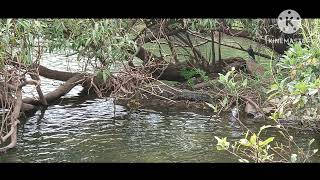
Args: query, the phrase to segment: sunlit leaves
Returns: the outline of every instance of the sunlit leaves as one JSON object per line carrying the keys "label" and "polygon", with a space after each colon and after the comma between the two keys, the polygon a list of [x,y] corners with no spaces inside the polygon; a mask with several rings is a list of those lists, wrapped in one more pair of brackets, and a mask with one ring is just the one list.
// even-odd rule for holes
{"label": "sunlit leaves", "polygon": [[269,138],[264,141],[259,141],[259,147],[263,147],[267,145],[273,141],[274,139],[274,137],[271,137]]}
{"label": "sunlit leaves", "polygon": [[198,75],[206,82],[209,80],[209,77],[208,77],[206,72],[201,69],[197,68],[190,69],[186,68],[183,68],[180,72],[182,76],[186,79],[187,79],[188,84],[191,86],[195,85],[194,84],[194,82],[192,78]]}
{"label": "sunlit leaves", "polygon": [[217,150],[225,150],[229,149],[230,144],[231,143],[227,142],[227,138],[225,137],[221,139],[219,137],[215,136],[215,138],[218,142],[216,148],[217,146]]}
{"label": "sunlit leaves", "polygon": [[[248,130],[245,136],[245,137],[235,142],[231,145],[232,149],[229,149],[230,144],[231,143],[227,142],[226,138],[220,138],[215,136],[215,138],[218,142],[216,146],[218,151],[219,150],[226,150],[231,153],[235,155],[239,158],[238,160],[241,162],[250,162],[244,158],[244,156],[248,157],[256,162],[261,162],[272,161],[274,157],[274,154],[268,152],[271,146],[270,143],[274,141],[274,137],[270,137],[264,140],[262,140],[260,135],[262,131],[263,131],[268,128],[275,127],[270,125],[266,125],[261,127],[259,132],[258,134],[254,133],[249,133],[249,131]],[[251,134],[251,136],[248,135]]]}
{"label": "sunlit leaves", "polygon": [[239,162],[245,163],[249,163],[249,161],[245,159],[239,159]]}
{"label": "sunlit leaves", "polygon": [[204,102],[212,109],[213,109],[214,112],[218,112],[218,108],[212,104],[210,103]]}

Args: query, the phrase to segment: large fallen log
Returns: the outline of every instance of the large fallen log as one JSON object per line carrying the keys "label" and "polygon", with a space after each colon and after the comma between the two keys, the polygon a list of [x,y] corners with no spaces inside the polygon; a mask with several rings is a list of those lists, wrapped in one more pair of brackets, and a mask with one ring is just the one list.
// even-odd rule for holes
{"label": "large fallen log", "polygon": [[[72,88],[82,83],[86,80],[83,74],[76,74],[76,75],[72,77],[69,79],[55,90],[45,95],[44,96],[45,99],[47,103],[51,103],[58,99],[69,92]],[[24,103],[29,104],[36,106],[42,105],[41,101],[39,99],[29,98],[24,98],[23,101]]]}
{"label": "large fallen log", "polygon": [[41,65],[38,66],[39,75],[46,78],[51,79],[63,81],[67,81],[68,80],[76,75],[80,74],[81,73],[76,73],[61,71],[53,70],[48,68]]}
{"label": "large fallen log", "polygon": [[174,87],[169,86],[165,84],[157,82],[154,83],[149,85],[143,90],[143,91],[151,96],[150,97],[159,99],[166,100],[170,103],[175,103],[181,101],[187,101],[199,103],[204,103],[204,102],[213,104],[213,103],[217,102],[217,100],[225,97],[228,96],[232,98],[237,98],[241,101],[247,105],[249,104],[255,111],[251,111],[247,113],[250,114],[250,113],[254,115],[254,117],[259,117],[264,116],[264,113],[257,103],[249,97],[247,96],[241,95],[237,95],[221,92],[210,91],[206,91],[200,90],[202,91],[196,90],[192,91],[187,89],[181,89]]}

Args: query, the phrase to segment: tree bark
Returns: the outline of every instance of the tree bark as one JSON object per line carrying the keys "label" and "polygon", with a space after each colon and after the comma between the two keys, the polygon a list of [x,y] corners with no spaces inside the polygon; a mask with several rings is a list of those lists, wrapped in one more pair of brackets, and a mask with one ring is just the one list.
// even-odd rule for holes
{"label": "tree bark", "polygon": [[220,68],[222,65],[221,48],[221,32],[219,32],[218,43],[218,49],[219,63]]}
{"label": "tree bark", "polygon": [[214,37],[214,30],[211,30],[211,34],[212,46],[212,59],[211,64],[213,67],[214,69],[215,63],[215,52]]}
{"label": "tree bark", "polygon": [[[48,104],[43,94],[39,83],[36,87],[36,90],[39,96],[40,102],[43,104],[41,105],[47,106]],[[30,75],[33,80],[38,80],[36,81],[40,82],[40,79],[38,75],[36,75],[30,74]]]}
{"label": "tree bark", "polygon": [[[45,95],[44,98],[45,99],[47,103],[51,103],[58,99],[69,92],[72,88],[84,82],[86,79],[83,74],[78,74],[69,79],[55,90]],[[23,101],[23,103],[30,104],[36,106],[42,105],[41,101],[36,99],[30,98],[24,98]]]}
{"label": "tree bark", "polygon": [[80,74],[81,73],[76,73],[66,72],[62,71],[52,70],[41,65],[40,64],[38,68],[39,72],[39,75],[46,78],[51,79],[63,81],[67,81],[68,80],[76,75]]}

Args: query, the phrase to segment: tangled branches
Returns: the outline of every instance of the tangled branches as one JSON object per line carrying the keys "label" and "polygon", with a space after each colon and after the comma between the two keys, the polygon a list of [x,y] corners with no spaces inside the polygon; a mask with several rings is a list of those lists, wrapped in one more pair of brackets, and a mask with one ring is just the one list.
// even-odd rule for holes
{"label": "tangled branches", "polygon": [[[22,98],[22,87],[29,85],[35,85],[38,91],[42,93],[39,85],[39,81],[31,79],[32,80],[27,80],[26,75],[30,70],[24,70],[20,64],[15,66],[9,65],[4,66],[0,74],[0,98],[2,110],[2,116],[0,134],[0,142],[1,146],[0,148],[0,152],[3,152],[15,146],[17,141],[17,126],[19,122],[18,117],[19,119],[20,112],[22,108],[26,109],[28,107],[33,106],[29,104],[24,104]],[[9,145],[7,142],[10,136],[10,140],[11,138]],[[36,79],[37,75],[31,74]]]}
{"label": "tangled branches", "polygon": [[145,87],[158,79],[162,74],[169,64],[169,63],[164,62],[160,62],[156,60],[151,60],[147,62],[146,63],[146,64],[140,67],[136,67],[134,68],[130,67],[121,69],[121,70],[110,79],[112,83],[113,89],[111,96],[119,98],[124,98],[129,99],[131,98],[139,92],[144,91],[145,91]]}

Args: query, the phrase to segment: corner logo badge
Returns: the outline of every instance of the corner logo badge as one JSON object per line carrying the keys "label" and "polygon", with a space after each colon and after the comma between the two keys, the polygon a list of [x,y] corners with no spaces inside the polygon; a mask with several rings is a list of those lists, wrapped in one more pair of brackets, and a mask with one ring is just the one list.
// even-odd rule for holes
{"label": "corner logo badge", "polygon": [[288,34],[292,34],[298,31],[301,26],[301,18],[299,14],[295,11],[290,9],[288,10],[282,11],[278,17],[277,22],[278,26],[282,32]]}

